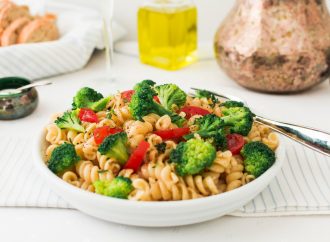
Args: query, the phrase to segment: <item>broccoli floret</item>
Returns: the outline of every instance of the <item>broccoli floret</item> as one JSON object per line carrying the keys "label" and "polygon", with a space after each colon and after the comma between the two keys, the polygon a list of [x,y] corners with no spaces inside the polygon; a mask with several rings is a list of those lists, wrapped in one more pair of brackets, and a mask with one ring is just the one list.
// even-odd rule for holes
{"label": "broccoli floret", "polygon": [[186,102],[187,94],[176,85],[174,84],[166,84],[155,87],[155,89],[158,94],[158,96],[162,105],[163,106],[168,110],[172,111],[176,111],[180,109]]}
{"label": "broccoli floret", "polygon": [[107,98],[103,98],[96,102],[91,104],[89,108],[91,108],[93,111],[98,112],[106,109],[106,107],[111,98],[112,97],[105,97]]}
{"label": "broccoli floret", "polygon": [[48,166],[51,171],[56,174],[57,174],[66,170],[70,168],[81,159],[77,154],[74,145],[67,143],[65,143],[55,148],[51,154],[51,156],[48,162]]}
{"label": "broccoli floret", "polygon": [[77,112],[75,111],[70,111],[72,112],[66,111],[60,118],[59,116],[55,122],[55,123],[59,128],[64,129],[69,129],[74,130],[80,132],[84,132],[84,129],[82,125],[81,126],[81,122],[77,116]]}
{"label": "broccoli floret", "polygon": [[227,101],[221,104],[221,106],[223,106],[227,108],[236,107],[244,107],[244,103],[235,101]]}
{"label": "broccoli floret", "polygon": [[211,143],[219,150],[223,150],[227,147],[226,134],[224,127],[224,123],[222,119],[219,117],[213,114],[209,114],[195,120],[194,124],[198,126],[198,131],[192,134],[189,134],[183,137],[187,140],[188,140],[194,137],[194,134],[197,133],[201,138],[205,139]]}
{"label": "broccoli floret", "polygon": [[243,156],[244,160],[244,164],[246,172],[256,177],[258,177],[261,175],[273,165],[276,159],[275,154],[269,147],[261,142],[250,142],[245,145],[241,151],[241,155]]}
{"label": "broccoli floret", "polygon": [[206,90],[197,90],[195,91],[196,97],[201,98],[206,98],[211,100],[212,101],[212,105],[210,106],[214,107],[215,105],[215,104],[219,103],[219,101],[215,96],[214,94]]}
{"label": "broccoli floret", "polygon": [[118,176],[111,181],[103,180],[95,181],[93,184],[95,188],[96,193],[107,196],[123,199],[127,199],[129,194],[133,191],[132,181],[128,178],[122,177],[123,176]]}
{"label": "broccoli floret", "polygon": [[98,150],[101,154],[106,156],[109,158],[113,158],[117,160],[121,165],[125,164],[129,157],[128,151],[127,148],[127,144],[128,138],[126,133],[125,132],[122,132],[109,136],[105,138],[99,147]]}
{"label": "broccoli floret", "polygon": [[227,148],[227,141],[226,134],[227,136],[225,129],[219,129],[218,132],[216,132],[215,136],[210,140],[208,141],[211,142],[215,146],[217,150],[226,150]]}
{"label": "broccoli floret", "polygon": [[97,112],[102,110],[105,109],[107,104],[110,99],[110,97],[104,98],[102,94],[89,87],[84,87],[79,90],[76,94],[73,100],[72,108],[74,109],[81,108],[89,108]]}
{"label": "broccoli floret", "polygon": [[[194,124],[198,126],[198,130],[196,133],[200,135],[203,138],[209,138],[214,137],[218,130],[223,128],[224,127],[224,123],[221,118],[217,116],[214,114],[209,114],[195,120]],[[186,139],[190,139],[194,137],[194,134],[189,134],[183,137]]]}
{"label": "broccoli floret", "polygon": [[173,150],[170,155],[170,161],[175,163],[175,168],[177,173],[181,176],[191,175],[198,174],[206,168],[211,166],[216,156],[216,149],[209,143],[202,140],[196,139],[192,139],[186,142],[180,142],[176,149]]}
{"label": "broccoli floret", "polygon": [[132,97],[130,104],[129,103],[130,110],[134,118],[138,120],[143,120],[142,118],[150,113],[154,113],[160,116],[167,115],[171,117],[172,122],[178,124],[176,125],[181,126],[186,120],[175,113],[168,110],[159,104],[154,101],[153,97],[157,94],[153,87],[155,85],[154,81],[146,80],[137,84],[134,89],[136,91]]}
{"label": "broccoli floret", "polygon": [[[250,110],[249,108],[243,106],[235,106],[232,102],[226,105],[230,106],[228,107],[224,106],[222,110],[223,117],[221,118],[226,126],[231,126],[230,130],[233,134],[234,133],[240,134],[244,136],[247,136],[250,131],[252,127],[253,121],[253,114]],[[239,105],[239,103],[236,103],[236,105]]]}

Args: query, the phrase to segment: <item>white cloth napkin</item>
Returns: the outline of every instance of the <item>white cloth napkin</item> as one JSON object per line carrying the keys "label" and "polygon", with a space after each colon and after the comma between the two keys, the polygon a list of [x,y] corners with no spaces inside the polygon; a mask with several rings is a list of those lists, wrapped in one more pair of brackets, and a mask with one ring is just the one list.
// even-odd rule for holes
{"label": "white cloth napkin", "polygon": [[[82,68],[89,60],[95,48],[100,49],[104,48],[103,25],[103,20],[99,13],[95,10],[77,6],[71,4],[50,2],[46,7],[47,12],[55,13],[58,17],[58,24],[61,34],[61,38],[57,41],[32,44],[15,45],[7,47],[0,47],[0,77],[11,76],[22,76],[33,80],[74,71]],[[113,27],[113,34],[112,39],[116,41],[125,35],[125,30],[114,22]]]}
{"label": "white cloth napkin", "polygon": [[[264,191],[249,203],[240,209],[230,214],[236,216],[269,216],[311,214],[330,214],[330,159],[290,141],[285,140],[282,144],[286,146],[286,160],[282,169],[278,175]],[[34,148],[30,138],[13,138],[0,136],[0,178],[0,206],[17,207],[36,207],[59,208],[73,208],[50,190],[52,189],[39,176],[33,165],[31,151]]]}

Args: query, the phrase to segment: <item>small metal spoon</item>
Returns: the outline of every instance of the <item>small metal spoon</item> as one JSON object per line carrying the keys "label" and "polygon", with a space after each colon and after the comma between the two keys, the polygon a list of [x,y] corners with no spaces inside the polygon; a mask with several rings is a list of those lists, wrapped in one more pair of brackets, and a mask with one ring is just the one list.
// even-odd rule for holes
{"label": "small metal spoon", "polygon": [[4,95],[8,94],[8,95],[12,94],[16,94],[20,93],[24,90],[34,87],[43,86],[52,84],[52,82],[50,81],[44,80],[46,81],[40,81],[36,82],[20,87],[16,89],[5,89],[0,91],[0,94]]}
{"label": "small metal spoon", "polygon": [[[257,115],[254,117],[254,121],[263,124],[293,140],[301,144],[322,154],[326,155],[330,157],[330,133],[320,130],[313,128],[300,125],[286,123],[269,119]],[[221,93],[216,93],[211,91],[207,91],[218,97],[225,98],[223,99],[238,101],[242,102],[246,104],[242,99],[229,95]],[[195,88],[190,88],[195,91],[202,89]]]}

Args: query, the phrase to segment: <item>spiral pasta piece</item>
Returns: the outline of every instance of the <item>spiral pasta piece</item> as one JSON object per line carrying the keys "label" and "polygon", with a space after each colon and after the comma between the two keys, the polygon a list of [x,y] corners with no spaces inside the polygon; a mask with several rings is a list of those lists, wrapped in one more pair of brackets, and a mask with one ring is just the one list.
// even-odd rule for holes
{"label": "spiral pasta piece", "polygon": [[231,173],[226,176],[226,180],[227,186],[226,191],[229,191],[237,188],[243,185],[242,181],[243,175],[243,173],[239,171],[236,171]]}
{"label": "spiral pasta piece", "polygon": [[93,139],[94,134],[93,134],[95,129],[97,128],[97,124],[95,123],[91,123],[83,122],[83,124],[82,124],[85,129],[84,136],[84,140],[87,141],[91,139],[92,137]]}
{"label": "spiral pasta piece", "polygon": [[135,121],[131,122],[131,121],[124,123],[124,129],[126,132],[127,133],[130,147],[133,149],[137,147],[141,141],[145,140],[146,135],[154,130],[151,124],[147,122]]}
{"label": "spiral pasta piece", "polygon": [[58,146],[57,144],[52,144],[48,146],[45,152],[45,158],[47,162],[50,158],[51,156],[51,155],[55,148],[59,147]]}
{"label": "spiral pasta piece", "polygon": [[220,193],[220,191],[217,186],[216,181],[210,176],[202,177],[204,176],[199,175],[191,176],[193,175],[189,175],[183,178],[186,185],[204,196],[213,195]]}
{"label": "spiral pasta piece", "polygon": [[151,134],[146,136],[147,140],[147,141],[150,145],[150,149],[155,148],[155,146],[161,144],[163,141],[161,137],[155,134]]}
{"label": "spiral pasta piece", "polygon": [[65,172],[62,176],[62,179],[68,183],[77,187],[80,187],[80,182],[79,182],[77,174],[71,171],[69,171]]}
{"label": "spiral pasta piece", "polygon": [[108,126],[111,128],[117,127],[116,126],[116,125],[114,121],[110,119],[105,119],[101,120],[98,124],[97,122],[97,128],[101,127]]}
{"label": "spiral pasta piece", "polygon": [[151,124],[147,122],[138,121],[134,121],[129,123],[129,127],[125,127],[125,130],[128,136],[128,137],[132,137],[136,135],[142,135],[146,136],[149,133],[153,131],[153,128]]}
{"label": "spiral pasta piece", "polygon": [[244,169],[243,160],[241,156],[237,155],[238,156],[233,156],[230,163],[230,167],[226,169],[226,174],[227,172],[226,178],[226,182],[227,186],[226,191],[229,191],[237,188],[243,185],[243,179],[242,181],[244,174]]}
{"label": "spiral pasta piece", "polygon": [[118,176],[120,176],[131,179],[132,180],[132,184],[134,189],[130,194],[128,198],[129,200],[142,201],[150,201],[151,199],[150,194],[149,183],[145,180],[142,178],[140,178],[138,174],[134,173],[134,170],[130,169],[124,169],[119,172]]}
{"label": "spiral pasta piece", "polygon": [[223,151],[218,151],[216,155],[216,157],[212,165],[207,169],[209,170],[220,174],[224,172],[231,164],[232,153],[229,151],[221,152]]}
{"label": "spiral pasta piece", "polygon": [[66,136],[65,131],[60,129],[57,125],[53,123],[46,126],[46,139],[49,143],[54,144],[63,144],[66,140]]}
{"label": "spiral pasta piece", "polygon": [[101,121],[105,119],[107,119],[107,111],[100,111],[96,113],[97,116],[99,121]]}
{"label": "spiral pasta piece", "polygon": [[255,123],[256,126],[260,134],[261,138],[263,138],[268,137],[268,136],[271,132],[270,128],[268,126],[257,123]]}
{"label": "spiral pasta piece", "polygon": [[94,137],[92,137],[84,143],[82,148],[83,154],[83,156],[87,159],[92,161],[96,160],[97,156],[97,152],[98,148],[95,142]]}
{"label": "spiral pasta piece", "polygon": [[269,134],[267,135],[269,136],[262,138],[262,142],[268,146],[268,147],[274,151],[276,150],[279,145],[279,140],[278,136],[274,133],[273,132]]}
{"label": "spiral pasta piece", "polygon": [[131,114],[128,106],[124,106],[122,107],[114,108],[112,111],[111,120],[113,120],[116,125],[120,126],[124,124],[125,122],[126,121],[132,119],[132,115]]}
{"label": "spiral pasta piece", "polygon": [[198,193],[193,189],[187,186],[182,180],[173,185],[169,188],[166,184],[166,183],[160,180],[157,180],[153,178],[149,178],[150,188],[150,195],[153,201],[159,201],[179,200],[183,200],[194,199],[202,197],[202,195]]}
{"label": "spiral pasta piece", "polygon": [[99,166],[102,170],[112,171],[113,174],[117,175],[119,173],[120,169],[121,168],[119,163],[115,160],[107,157],[108,156],[102,155],[99,153],[101,152],[97,152],[97,159]]}
{"label": "spiral pasta piece", "polygon": [[252,175],[247,173],[244,173],[241,179],[242,185],[244,185],[249,183],[255,179],[256,178]]}
{"label": "spiral pasta piece", "polygon": [[87,191],[91,192],[95,192],[95,187],[89,182],[82,180],[80,180],[79,183],[79,188],[80,188]]}
{"label": "spiral pasta piece", "polygon": [[165,115],[161,117],[160,117],[155,124],[155,129],[158,130],[167,130],[177,128],[179,127],[175,124],[173,124],[169,115]]}
{"label": "spiral pasta piece", "polygon": [[202,108],[211,112],[213,111],[212,106],[211,108],[212,101],[206,98],[196,98],[188,96],[186,100],[186,105],[189,106],[194,106]]}
{"label": "spiral pasta piece", "polygon": [[132,183],[134,190],[129,194],[128,198],[129,200],[140,201],[150,201],[152,200],[150,192],[150,188],[149,183],[145,180],[140,178],[136,178],[135,180],[134,178]]}
{"label": "spiral pasta piece", "polygon": [[98,166],[95,166],[91,161],[87,161],[81,160],[83,161],[79,161],[76,165],[76,171],[82,179],[87,182],[92,183],[98,180],[107,180],[111,181],[114,177],[112,171],[107,170],[109,171],[100,170]]}
{"label": "spiral pasta piece", "polygon": [[254,124],[252,127],[251,131],[249,133],[245,138],[247,142],[257,141],[261,141],[261,136],[260,131],[259,131],[257,126]]}
{"label": "spiral pasta piece", "polygon": [[68,183],[74,186],[82,189],[87,191],[94,192],[95,192],[95,189],[93,185],[89,182],[85,181],[82,179],[78,179],[78,178],[77,174],[71,171],[70,171],[63,173],[62,179]]}
{"label": "spiral pasta piece", "polygon": [[166,186],[169,190],[171,188],[173,184],[177,183],[179,180],[178,176],[174,173],[172,168],[170,165],[166,165],[161,163],[157,164],[148,163],[143,165],[140,170],[141,172],[141,177],[147,180],[151,178],[159,180],[161,180]]}
{"label": "spiral pasta piece", "polygon": [[125,101],[122,97],[121,93],[116,93],[118,94],[114,95],[108,103],[106,107],[107,109],[111,109],[112,107],[112,109],[122,107],[125,105]]}
{"label": "spiral pasta piece", "polygon": [[149,114],[143,117],[142,119],[146,122],[150,123],[153,127],[155,130],[155,126],[157,122],[160,118],[160,116],[156,114],[152,113],[150,114]]}
{"label": "spiral pasta piece", "polygon": [[219,104],[216,104],[213,109],[212,112],[214,114],[219,117],[223,116],[222,115],[221,106],[220,108]]}
{"label": "spiral pasta piece", "polygon": [[131,179],[131,180],[138,179],[139,177],[136,173],[135,174],[133,169],[123,169],[119,172],[118,176],[120,176]]}
{"label": "spiral pasta piece", "polygon": [[71,130],[69,130],[67,134],[67,140],[74,145],[76,145],[83,144],[85,141],[84,135],[83,133],[79,133],[75,131]]}

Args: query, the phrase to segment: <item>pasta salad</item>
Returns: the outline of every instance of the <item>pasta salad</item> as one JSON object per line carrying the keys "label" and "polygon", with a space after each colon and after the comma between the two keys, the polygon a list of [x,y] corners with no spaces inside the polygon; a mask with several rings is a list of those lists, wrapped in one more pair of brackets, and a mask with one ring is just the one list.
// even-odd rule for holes
{"label": "pasta salad", "polygon": [[54,116],[52,121],[46,128],[46,136],[47,146],[44,153],[45,161],[50,170],[69,184],[85,190],[107,196],[138,201],[165,201],[194,199],[218,194],[232,190],[251,182],[272,166],[275,161],[275,151],[279,144],[279,138],[267,127],[253,122],[253,113],[243,103],[232,101],[223,102],[207,91],[199,91],[193,96],[188,95],[175,84],[156,85],[153,81],[145,80],[135,85],[133,90],[119,92],[115,95],[106,97],[88,86],[79,90],[73,99],[72,109]]}

